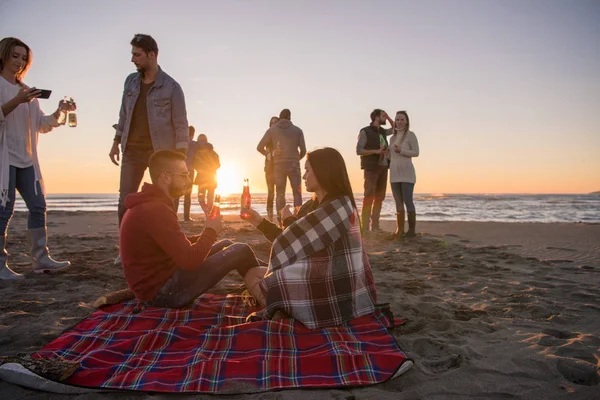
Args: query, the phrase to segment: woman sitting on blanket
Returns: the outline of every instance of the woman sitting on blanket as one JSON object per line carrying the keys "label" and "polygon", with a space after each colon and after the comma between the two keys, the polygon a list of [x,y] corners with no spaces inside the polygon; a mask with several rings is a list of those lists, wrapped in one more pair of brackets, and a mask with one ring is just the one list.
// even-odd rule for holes
{"label": "woman sitting on blanket", "polygon": [[322,148],[307,154],[304,178],[307,192],[314,192],[313,199],[305,203],[294,217],[287,207],[281,212],[285,227],[283,231],[251,209],[242,209],[241,218],[252,223],[273,243],[268,266],[251,268],[245,276],[246,288],[264,308],[258,316],[271,320],[278,311],[287,314],[311,329],[339,325],[357,317],[372,313],[376,299],[376,292],[368,258],[362,243],[358,213],[343,157],[336,149]]}

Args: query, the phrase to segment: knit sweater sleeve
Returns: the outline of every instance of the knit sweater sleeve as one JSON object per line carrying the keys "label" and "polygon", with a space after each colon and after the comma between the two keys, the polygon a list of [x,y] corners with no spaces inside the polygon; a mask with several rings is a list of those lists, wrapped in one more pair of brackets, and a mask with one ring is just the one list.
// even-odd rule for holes
{"label": "knit sweater sleeve", "polygon": [[419,156],[419,146],[418,141],[416,136],[412,131],[410,135],[407,139],[409,149],[403,148],[400,154],[405,157],[410,157],[410,158]]}

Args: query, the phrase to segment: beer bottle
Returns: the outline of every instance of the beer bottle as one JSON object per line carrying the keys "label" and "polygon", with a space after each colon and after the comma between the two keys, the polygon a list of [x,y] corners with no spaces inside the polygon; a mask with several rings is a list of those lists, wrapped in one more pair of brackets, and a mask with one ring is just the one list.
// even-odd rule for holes
{"label": "beer bottle", "polygon": [[220,195],[215,195],[213,206],[209,216],[209,219],[213,219],[220,215],[220,202],[221,200]]}
{"label": "beer bottle", "polygon": [[[67,122],[69,127],[76,127],[77,125],[77,117],[76,110],[71,110],[73,111],[69,111],[67,115]],[[75,105],[75,103],[72,97],[67,101],[70,103],[74,105]]]}
{"label": "beer bottle", "polygon": [[243,209],[249,209],[251,206],[251,197],[249,189],[249,179],[244,179],[243,194],[242,192],[241,207]]}

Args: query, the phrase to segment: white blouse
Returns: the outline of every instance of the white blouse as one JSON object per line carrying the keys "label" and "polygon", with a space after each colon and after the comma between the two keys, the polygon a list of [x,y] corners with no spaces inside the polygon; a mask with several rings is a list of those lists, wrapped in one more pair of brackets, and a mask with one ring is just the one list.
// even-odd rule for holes
{"label": "white blouse", "polygon": [[[31,136],[29,133],[29,103],[22,103],[15,108],[12,112],[5,116],[8,152],[10,165],[20,168],[26,168],[33,165]],[[18,84],[12,84],[5,79],[0,77],[0,90],[4,91],[5,95],[12,99],[16,95],[22,87]]]}

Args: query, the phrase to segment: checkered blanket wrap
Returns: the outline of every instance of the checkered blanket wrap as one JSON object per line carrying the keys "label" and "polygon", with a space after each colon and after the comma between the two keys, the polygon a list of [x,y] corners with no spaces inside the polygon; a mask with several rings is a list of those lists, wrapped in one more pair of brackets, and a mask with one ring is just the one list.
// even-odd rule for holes
{"label": "checkered blanket wrap", "polygon": [[309,328],[319,328],[338,325],[357,317],[372,313],[377,298],[371,270],[361,237],[358,215],[348,197],[342,197],[325,204],[290,225],[273,243],[268,269],[264,279],[260,283],[260,287],[266,298],[266,309],[258,315],[270,320],[279,308],[301,322]]}
{"label": "checkered blanket wrap", "polygon": [[293,319],[244,323],[246,317],[252,310],[245,307],[240,296],[205,294],[196,300],[191,310],[162,309],[150,307],[135,313],[140,304],[135,300],[107,307],[92,314],[86,319],[39,351],[34,357],[62,357],[68,360],[81,362],[81,366],[66,383],[80,386],[111,389],[166,392],[249,393],[288,388],[326,388],[375,384],[389,379],[407,358],[386,328],[405,322],[393,318],[388,307],[377,308],[374,314],[361,317],[338,327],[311,331]]}

